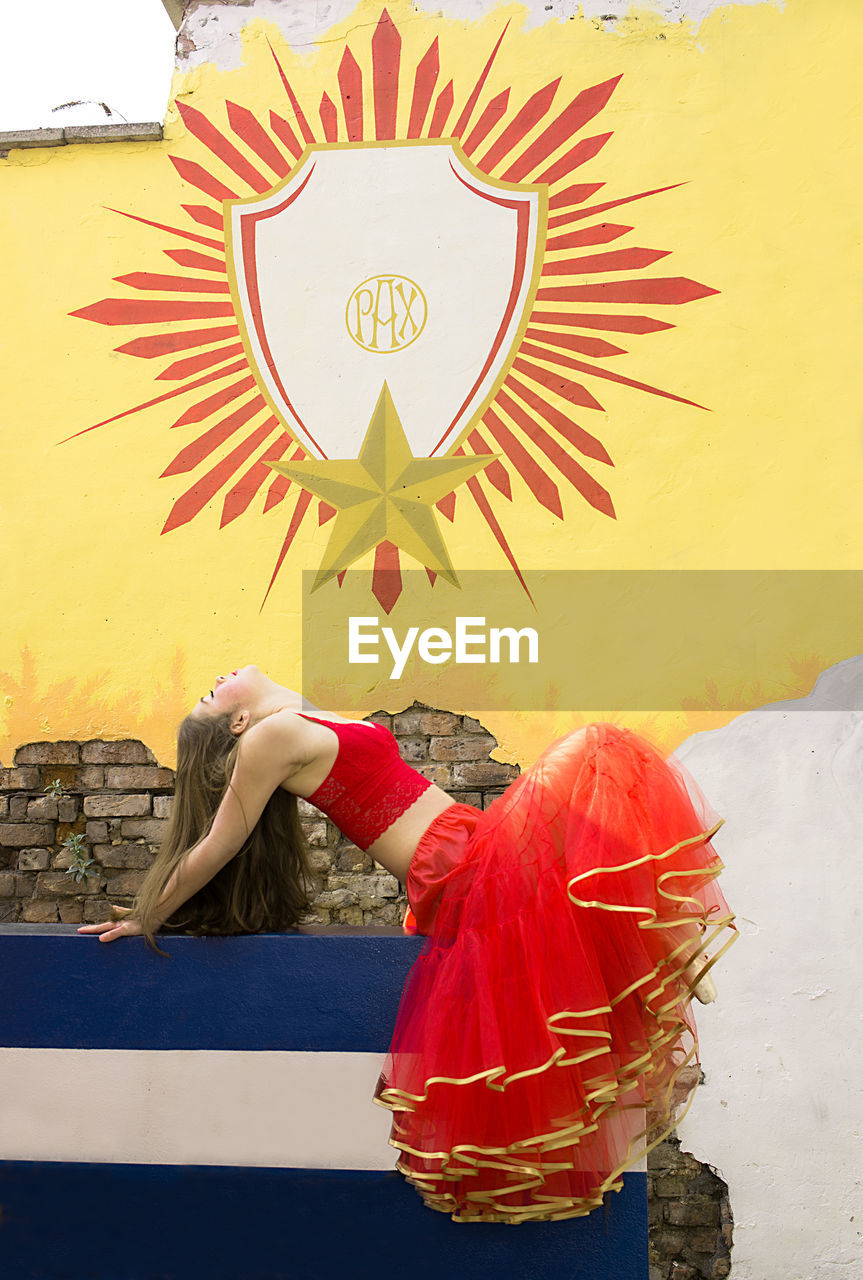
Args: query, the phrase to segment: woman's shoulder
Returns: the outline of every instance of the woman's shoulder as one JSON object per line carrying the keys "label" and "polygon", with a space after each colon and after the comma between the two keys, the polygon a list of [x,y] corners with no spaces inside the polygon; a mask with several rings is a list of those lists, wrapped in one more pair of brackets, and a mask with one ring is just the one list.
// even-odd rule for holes
{"label": "woman's shoulder", "polygon": [[311,724],[296,712],[287,707],[270,713],[247,729],[243,736],[246,754],[275,753],[281,756],[287,755],[295,759],[302,755],[302,746],[315,736],[316,725]]}

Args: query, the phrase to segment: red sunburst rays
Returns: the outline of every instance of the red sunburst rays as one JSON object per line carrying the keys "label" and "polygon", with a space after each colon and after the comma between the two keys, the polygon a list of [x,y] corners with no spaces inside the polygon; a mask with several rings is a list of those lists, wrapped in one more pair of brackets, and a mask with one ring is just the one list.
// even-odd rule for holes
{"label": "red sunburst rays", "polygon": [[[190,522],[221,495],[221,528],[245,513],[263,490],[262,515],[297,495],[264,598],[264,602],[310,510],[323,526],[335,512],[266,466],[266,460],[306,457],[263,397],[243,351],[228,275],[222,201],[266,192],[290,175],[306,147],[317,143],[453,138],[481,171],[504,182],[546,185],[549,213],[541,277],[523,341],[493,402],[454,452],[499,455],[465,489],[526,592],[524,577],[491,502],[512,503],[515,478],[548,513],[563,518],[562,485],[577,492],[599,514],[615,517],[611,496],[590,467],[614,465],[602,442],[575,418],[603,408],[593,391],[606,381],[693,407],[695,402],[621,373],[604,363],[628,354],[620,339],[674,327],[639,309],[678,306],[717,292],[685,277],[644,275],[670,251],[618,245],[634,227],[604,220],[609,211],[673,189],[674,184],[595,201],[605,183],[580,180],[579,171],[600,156],[613,134],[590,128],[612,97],[620,76],[582,89],[568,101],[561,101],[561,77],[552,78],[524,96],[500,78],[497,61],[508,27],[500,32],[471,83],[459,84],[442,70],[440,39],[436,35],[415,65],[404,59],[400,32],[384,8],[370,38],[346,40],[335,76],[314,103],[303,103],[272,46],[278,89],[265,125],[245,106],[226,100],[224,126],[185,102],[177,104],[184,125],[201,149],[199,160],[169,157],[198,202],[179,205],[192,227],[158,222],[128,211],[113,211],[172,238],[164,253],[179,272],[135,271],[115,278],[130,293],[96,302],[71,314],[107,326],[139,326],[144,331],[114,349],[135,358],[168,360],[155,377],[171,389],[74,434],[79,435],[181,396],[189,399],[175,422],[183,444],[161,475],[191,478],[168,512],[163,534]],[[399,550],[386,540],[376,548],[372,591],[387,613],[403,590]],[[436,504],[447,521],[456,519],[455,492]]]}

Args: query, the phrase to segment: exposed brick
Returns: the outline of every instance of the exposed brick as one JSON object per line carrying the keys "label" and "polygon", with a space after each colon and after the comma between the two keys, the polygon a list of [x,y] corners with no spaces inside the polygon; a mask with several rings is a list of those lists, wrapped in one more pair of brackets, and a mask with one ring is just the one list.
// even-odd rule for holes
{"label": "exposed brick", "polygon": [[334,890],[326,890],[318,896],[316,905],[327,909],[345,908],[356,905],[358,900],[357,894],[345,889],[338,889]]}
{"label": "exposed brick", "polygon": [[673,1202],[667,1206],[666,1219],[671,1225],[688,1226],[714,1226],[720,1222],[720,1207],[716,1201],[704,1199],[698,1200],[693,1198],[678,1202]]}
{"label": "exposed brick", "polygon": [[300,926],[313,926],[328,925],[331,921],[331,913],[327,910],[316,907],[302,917],[300,921]]}
{"label": "exposed brick", "polygon": [[683,1229],[663,1227],[658,1232],[655,1240],[659,1253],[669,1257],[682,1254],[689,1236]]}
{"label": "exposed brick", "polygon": [[317,875],[325,874],[329,869],[331,865],[331,859],[327,851],[322,849],[312,848],[309,853],[309,862],[312,872]]}
{"label": "exposed brick", "polygon": [[104,741],[100,740],[91,740],[83,744],[81,751],[81,761],[86,764],[119,765],[144,764],[155,764],[155,759],[147,747],[139,740]]}
{"label": "exposed brick", "polygon": [[51,858],[51,865],[53,869],[62,870],[67,870],[75,860],[75,854],[68,848],[62,848]]}
{"label": "exposed brick", "polygon": [[426,708],[413,708],[393,716],[392,731],[397,737],[417,734],[421,732],[421,717]]}
{"label": "exposed brick", "polygon": [[0,900],[0,923],[17,923],[19,918],[20,911],[20,907],[18,903],[11,899]]}
{"label": "exposed brick", "polygon": [[110,918],[110,905],[101,897],[97,899],[85,899],[83,903],[83,918],[85,922],[90,923],[102,922]]}
{"label": "exposed brick", "polygon": [[341,870],[355,870],[370,865],[370,858],[354,846],[349,845],[338,851],[332,860],[337,868]]}
{"label": "exposed brick", "polygon": [[88,817],[142,817],[150,814],[151,802],[149,795],[125,795],[104,794],[97,796],[85,796],[84,801],[84,814]]}
{"label": "exposed brick", "polygon": [[96,894],[100,892],[102,881],[100,876],[87,876],[79,882],[72,876],[60,871],[47,871],[40,874],[37,878],[37,895],[42,898],[55,896],[70,897]]}
{"label": "exposed brick", "polygon": [[453,799],[460,803],[480,809],[483,807],[483,793],[478,791],[458,791],[451,789],[450,793]]}
{"label": "exposed brick", "polygon": [[58,820],[58,800],[50,796],[44,795],[35,799],[29,800],[27,804],[27,819],[32,820],[36,819],[53,820]]}
{"label": "exposed brick", "polygon": [[79,923],[83,922],[83,903],[76,901],[66,901],[58,903],[60,921],[63,923]]}
{"label": "exposed brick", "polygon": [[0,897],[5,898],[14,896],[16,887],[16,876],[10,871],[2,871],[0,874]]}
{"label": "exposed brick", "polygon": [[22,916],[23,921],[30,923],[55,923],[58,919],[58,908],[56,902],[50,901],[33,899],[23,903]]}
{"label": "exposed brick", "polygon": [[111,789],[121,790],[166,789],[174,786],[174,774],[170,769],[153,766],[142,766],[115,766],[107,768],[106,779],[106,786]]}
{"label": "exposed brick", "polygon": [[377,906],[374,911],[363,912],[363,923],[370,925],[386,925],[397,926],[401,924],[404,908],[396,903],[389,903],[383,906]]}
{"label": "exposed brick", "polygon": [[416,770],[425,777],[446,791],[451,791],[453,787],[453,771],[449,765],[439,764],[421,765]]}
{"label": "exposed brick", "polygon": [[104,785],[105,771],[104,767],[97,765],[84,765],[75,770],[75,783],[76,789],[83,792],[101,789]]}
{"label": "exposed brick", "polygon": [[652,1172],[663,1169],[677,1167],[682,1154],[679,1149],[679,1143],[673,1136],[669,1139],[662,1142],[651,1151],[649,1158],[649,1167]]}
{"label": "exposed brick", "polygon": [[480,807],[485,810],[489,808],[495,800],[505,792],[501,791],[487,790],[483,793]]}
{"label": "exposed brick", "polygon": [[103,821],[87,821],[85,832],[87,841],[94,845],[107,843],[108,839],[108,824]]}
{"label": "exposed brick", "polygon": [[468,733],[487,733],[486,729],[477,719],[467,716],[462,716],[462,724],[463,732]]}
{"label": "exposed brick", "polygon": [[439,736],[453,734],[461,728],[461,717],[452,713],[436,711],[428,711],[420,715],[419,724],[421,732],[428,735]]}
{"label": "exposed brick", "polygon": [[310,848],[325,848],[327,844],[327,826],[326,822],[321,820],[304,824],[304,833],[308,844]]}
{"label": "exposed brick", "polygon": [[96,845],[93,850],[93,856],[102,866],[112,868],[124,868],[132,870],[146,870],[153,864],[153,855],[145,845],[124,843]]}
{"label": "exposed brick", "polygon": [[153,796],[153,816],[157,818],[166,818],[170,817],[173,806],[173,796],[170,795],[166,796]]}
{"label": "exposed brick", "polygon": [[445,762],[486,760],[490,753],[498,744],[491,735],[470,735],[472,736],[432,737],[429,746],[429,756],[431,760]]}
{"label": "exposed brick", "polygon": [[14,765],[59,764],[64,765],[77,764],[79,760],[80,748],[78,742],[66,741],[59,742],[40,742],[23,745],[16,750],[14,756]]}
{"label": "exposed brick", "polygon": [[138,870],[128,870],[108,878],[105,887],[109,900],[118,895],[127,895],[132,896],[137,893],[146,877],[146,872]]}
{"label": "exposed brick", "polygon": [[368,877],[359,876],[355,873],[346,873],[332,872],[327,876],[326,889],[333,890],[350,888],[354,884],[361,883],[364,885],[368,883]]}
{"label": "exposed brick", "polygon": [[53,825],[46,823],[6,823],[0,825],[0,846],[21,848],[53,844],[54,830]]}
{"label": "exposed brick", "polygon": [[28,796],[24,795],[14,795],[9,798],[9,817],[12,822],[22,822],[26,820],[27,816],[27,809],[29,802]]}
{"label": "exposed brick", "polygon": [[14,767],[10,769],[0,769],[0,789],[9,790],[19,790],[42,791],[42,777],[40,769],[35,767]]}
{"label": "exposed brick", "polygon": [[403,760],[412,763],[424,761],[428,759],[427,741],[423,738],[400,737],[398,741],[399,751]]}
{"label": "exposed brick", "polygon": [[128,818],[122,820],[121,825],[122,836],[126,839],[143,839],[158,844],[163,839],[168,823],[164,820],[140,818],[142,819]]}
{"label": "exposed brick", "polygon": [[4,819],[8,816],[9,808],[9,798],[6,796],[0,796],[0,820]]}
{"label": "exposed brick", "polygon": [[68,823],[74,823],[78,817],[79,805],[78,799],[73,797],[64,797],[59,799],[58,804],[58,817],[61,822]]}
{"label": "exposed brick", "polygon": [[708,1228],[700,1228],[688,1232],[686,1238],[689,1248],[698,1253],[712,1254],[716,1251],[717,1241],[717,1232]]}
{"label": "exposed brick", "polygon": [[392,723],[393,717],[389,714],[382,711],[378,711],[364,718],[367,720],[381,725],[392,732]]}
{"label": "exposed brick", "polygon": [[484,762],[468,762],[455,764],[453,768],[453,778],[456,785],[465,787],[476,786],[484,787],[505,785],[517,776],[517,769],[511,765],[489,761]]}
{"label": "exposed brick", "polygon": [[372,890],[375,896],[384,899],[390,899],[398,897],[403,890],[398,880],[393,875],[388,875],[383,877],[379,877],[372,886]]}
{"label": "exposed brick", "polygon": [[690,1180],[686,1175],[674,1173],[657,1176],[654,1184],[655,1194],[661,1198],[681,1197],[686,1195],[690,1186]]}
{"label": "exposed brick", "polygon": [[44,848],[32,848],[21,851],[18,857],[18,868],[22,871],[41,871],[47,869],[50,863],[51,856],[49,850]]}

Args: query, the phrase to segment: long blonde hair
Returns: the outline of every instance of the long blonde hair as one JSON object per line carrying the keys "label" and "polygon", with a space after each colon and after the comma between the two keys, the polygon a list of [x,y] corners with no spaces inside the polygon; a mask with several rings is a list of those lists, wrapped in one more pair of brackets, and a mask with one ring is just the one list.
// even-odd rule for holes
{"label": "long blonde hair", "polygon": [[[162,930],[201,934],[233,934],[278,931],[296,926],[309,904],[309,865],[307,845],[299,820],[297,798],[277,787],[237,855],[163,923]],[[220,803],[230,786],[241,740],[230,731],[230,713],[219,717],[197,719],[187,715],[179,727],[174,803],[167,831],[159,852],[136,897],[133,910],[150,944],[158,952],[153,936],[160,925],[157,904],[170,877],[190,849],[208,833]]]}

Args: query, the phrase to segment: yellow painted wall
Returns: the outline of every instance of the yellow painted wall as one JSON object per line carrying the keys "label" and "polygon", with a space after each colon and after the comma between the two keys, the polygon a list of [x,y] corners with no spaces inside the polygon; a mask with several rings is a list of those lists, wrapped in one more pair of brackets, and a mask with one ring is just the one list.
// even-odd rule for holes
{"label": "yellow painted wall", "polygon": [[[590,84],[624,73],[596,128],[615,130],[611,142],[574,180],[606,182],[600,200],[678,182],[687,184],[608,215],[635,227],[625,243],[673,251],[645,275],[685,275],[720,291],[687,306],[640,309],[676,323],[669,331],[635,338],[615,370],[709,406],[709,413],[605,383],[592,384],[607,411],[578,419],[604,442],[617,465],[589,467],[613,495],[617,520],[598,514],[562,481],[563,522],[536,505],[518,481],[512,504],[491,498],[518,561],[526,572],[553,569],[857,569],[863,482],[859,393],[861,243],[857,192],[863,150],[857,60],[863,11],[840,0],[791,0],[786,4],[728,5],[696,27],[643,14],[611,25],[579,17],[526,28],[525,10],[504,5],[473,23],[389,6],[402,35],[402,66],[412,68],[438,34],[443,72],[463,99],[508,17],[512,22],[487,86],[487,98],[509,83],[515,103],[561,73],[560,105]],[[0,482],[3,624],[0,634],[0,758],[8,763],[15,745],[35,739],[139,736],[170,763],[174,724],[218,672],[252,660],[288,685],[300,681],[301,572],[318,568],[328,527],[306,521],[263,609],[262,602],[295,498],[262,515],[260,494],[246,514],[220,531],[221,499],[168,536],[158,533],[188,478],[158,479],[182,442],[170,425],[191,399],[183,396],[61,443],[65,438],[167,390],[154,376],[165,363],[117,355],[112,349],[147,329],[108,328],[68,314],[105,297],[133,296],[111,278],[136,271],[174,272],[161,249],[182,243],[109,210],[194,229],[178,205],[200,201],[167,160],[170,153],[201,163],[208,158],[171,108],[162,143],[75,146],[11,152],[2,164],[4,239],[4,406]],[[710,701],[710,680],[738,707],[807,691],[818,671],[862,648],[853,612],[817,609],[817,588],[799,615],[799,632],[721,672],[704,668],[662,709],[622,716],[670,745],[732,713],[691,710]],[[310,115],[323,86],[333,92],[345,37],[363,58],[375,25],[350,19],[300,56],[249,8],[241,66],[223,72],[211,63],[175,79],[174,95],[225,127],[224,100],[242,103],[261,120],[287,106],[267,44],[270,39]],[[511,757],[525,761],[578,715],[578,708],[526,712],[515,707],[482,714]],[[416,697],[437,704],[434,668],[425,680],[369,682],[365,668],[353,688],[340,680],[326,703],[350,714],[401,708]],[[460,497],[454,524],[441,522],[457,570],[508,568],[483,519]],[[333,587],[333,626],[320,645],[342,643],[343,607]],[[389,625],[406,623],[396,604]],[[451,709],[475,712],[478,700]]]}

